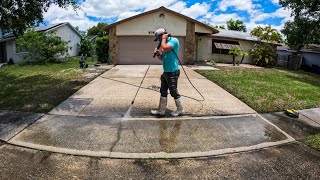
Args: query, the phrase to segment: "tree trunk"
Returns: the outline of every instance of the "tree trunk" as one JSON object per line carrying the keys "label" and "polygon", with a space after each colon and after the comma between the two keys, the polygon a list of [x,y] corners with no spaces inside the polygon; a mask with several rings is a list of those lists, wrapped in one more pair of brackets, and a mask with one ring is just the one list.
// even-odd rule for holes
{"label": "tree trunk", "polygon": [[233,66],[235,66],[235,55],[233,55]]}
{"label": "tree trunk", "polygon": [[238,64],[242,64],[243,61],[245,56],[243,55],[240,63]]}

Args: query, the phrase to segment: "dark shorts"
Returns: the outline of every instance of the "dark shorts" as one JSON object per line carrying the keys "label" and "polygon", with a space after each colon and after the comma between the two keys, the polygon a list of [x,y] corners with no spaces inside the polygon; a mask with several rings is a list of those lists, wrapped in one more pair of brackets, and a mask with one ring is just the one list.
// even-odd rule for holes
{"label": "dark shorts", "polygon": [[160,92],[162,97],[167,97],[168,93],[168,89],[169,89],[171,96],[175,98],[173,99],[177,99],[181,97],[178,92],[178,88],[177,87],[178,83],[178,79],[180,75],[180,70],[179,70],[175,72],[164,72],[161,76],[161,85]]}

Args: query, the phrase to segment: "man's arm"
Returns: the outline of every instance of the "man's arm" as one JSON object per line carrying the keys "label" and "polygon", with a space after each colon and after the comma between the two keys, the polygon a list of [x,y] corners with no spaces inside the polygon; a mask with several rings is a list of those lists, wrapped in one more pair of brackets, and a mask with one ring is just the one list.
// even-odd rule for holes
{"label": "man's arm", "polygon": [[166,43],[168,42],[166,42],[168,38],[168,34],[163,34],[162,36],[161,47],[162,51],[163,49],[163,53],[170,52],[168,51],[172,50],[172,46],[168,44]]}

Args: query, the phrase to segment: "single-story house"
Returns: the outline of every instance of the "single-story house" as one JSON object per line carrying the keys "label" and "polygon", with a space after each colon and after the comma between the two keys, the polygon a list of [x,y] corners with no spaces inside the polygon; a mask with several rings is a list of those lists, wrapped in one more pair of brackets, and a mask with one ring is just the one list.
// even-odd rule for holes
{"label": "single-story house", "polygon": [[320,67],[320,45],[317,45],[313,44],[307,45],[299,51],[292,50],[287,46],[283,44],[283,46],[280,46],[277,48],[277,52],[278,56],[282,56],[283,59],[289,59],[288,57],[292,55],[300,54],[303,58],[303,62],[302,63],[303,65],[312,66],[316,66]]}
{"label": "single-story house", "polygon": [[[73,56],[79,56],[79,52],[78,43],[79,45],[82,37],[78,31],[70,24],[70,23],[67,22],[63,23],[53,24],[41,27],[36,27],[35,30],[41,32],[48,32],[54,30],[56,31],[56,35],[60,37],[61,37],[62,40],[69,42],[68,46],[72,48],[68,50],[68,55],[72,57]],[[9,59],[12,59],[14,63],[18,63],[23,62],[22,55],[28,52],[17,52],[16,37],[11,33],[4,34],[0,32],[0,63],[4,63],[9,61]]]}
{"label": "single-story house", "polygon": [[[159,8],[146,12],[137,15],[114,23],[104,27],[104,30],[109,31],[109,56],[111,64],[160,64],[162,63],[155,58],[153,58],[153,51],[159,42],[154,42],[154,30],[161,28],[165,28],[173,36],[178,38],[180,43],[179,57],[184,64],[192,64],[207,60],[214,60],[220,62],[232,63],[232,55],[228,55],[229,48],[238,47],[247,52],[255,47],[254,45],[259,39],[250,35],[249,33],[234,31],[216,29],[189,17],[163,7]],[[252,58],[249,56],[244,59],[244,63],[252,63]],[[238,56],[239,60],[242,58]]]}

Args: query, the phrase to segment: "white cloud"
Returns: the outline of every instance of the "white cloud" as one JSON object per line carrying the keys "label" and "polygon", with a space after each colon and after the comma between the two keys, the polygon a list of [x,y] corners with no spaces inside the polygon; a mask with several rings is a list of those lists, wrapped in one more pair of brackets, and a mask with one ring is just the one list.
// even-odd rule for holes
{"label": "white cloud", "polygon": [[196,3],[188,8],[183,9],[180,13],[195,19],[208,13],[210,9],[210,5],[204,2],[202,4],[198,3]]}
{"label": "white cloud", "polygon": [[225,11],[229,8],[233,7],[237,10],[242,11],[246,11],[250,12],[258,5],[256,5],[251,1],[253,0],[221,0],[218,4],[218,6],[221,11]]}
{"label": "white cloud", "polygon": [[226,22],[230,20],[231,19],[243,20],[243,18],[239,16],[239,15],[235,13],[227,14],[221,14],[215,15],[214,13],[210,13],[205,16],[205,17],[200,20],[201,21],[209,22],[210,24],[217,25],[226,25]]}
{"label": "white cloud", "polygon": [[105,18],[116,18],[122,13],[137,11],[146,11],[157,8],[161,6],[169,6],[174,4],[178,2],[178,0],[164,0],[166,1],[160,0],[86,0],[81,6],[84,11],[90,16]]}
{"label": "white cloud", "polygon": [[93,26],[97,24],[99,22],[92,21],[87,17],[86,17],[85,13],[81,10],[74,11],[72,8],[64,9],[57,7],[59,6],[52,5],[48,10],[48,11],[44,13],[44,20],[51,22],[49,23],[51,24],[64,22],[68,22],[75,27],[78,26],[80,30],[87,30],[88,28]]}
{"label": "white cloud", "polygon": [[291,10],[282,8],[277,9],[275,12],[269,13],[264,13],[256,14],[253,18],[252,16],[251,21],[258,22],[260,22],[265,20],[269,18],[284,18],[286,21],[294,19],[291,16]]}
{"label": "white cloud", "polygon": [[279,5],[279,0],[271,0],[272,3],[276,5]]}

